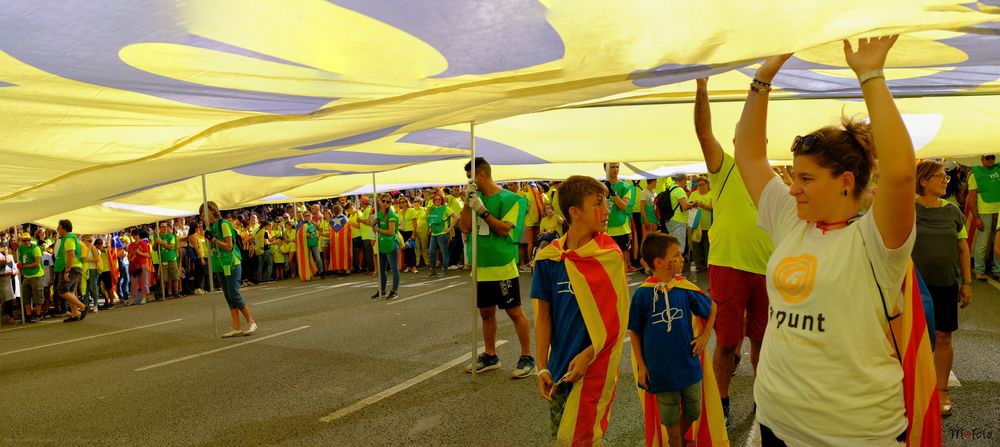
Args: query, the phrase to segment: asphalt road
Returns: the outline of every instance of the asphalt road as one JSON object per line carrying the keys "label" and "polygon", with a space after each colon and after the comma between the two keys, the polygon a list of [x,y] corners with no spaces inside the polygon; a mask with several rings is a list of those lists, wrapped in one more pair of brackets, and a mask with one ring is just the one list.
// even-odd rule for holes
{"label": "asphalt road", "polygon": [[[243,292],[261,328],[254,336],[220,340],[213,334],[228,331],[228,311],[220,293],[103,311],[71,325],[52,319],[37,325],[0,328],[0,445],[196,446],[301,445],[361,446],[403,445],[523,446],[550,445],[547,404],[537,395],[535,379],[513,380],[508,377],[521,349],[509,319],[500,314],[499,347],[503,368],[474,377],[461,371],[470,357],[472,315],[469,279],[463,274],[428,282],[423,274],[404,274],[398,301],[371,301],[375,280],[361,275],[310,282],[286,281],[247,288]],[[954,371],[962,386],[952,389],[956,415],[944,420],[945,446],[1000,445],[1000,391],[998,316],[1000,312],[1000,284],[976,283],[973,306],[961,312],[961,329],[955,334],[956,356]],[[643,444],[642,422],[626,347],[606,445],[631,446]],[[733,446],[745,446],[754,426],[751,400],[752,374],[749,362],[742,362],[731,388],[734,423],[729,435]],[[522,297],[527,297],[531,275],[521,276]],[[698,283],[706,288],[706,274],[701,273]],[[631,274],[629,282],[637,284],[642,278]],[[213,328],[213,306],[217,314]]]}

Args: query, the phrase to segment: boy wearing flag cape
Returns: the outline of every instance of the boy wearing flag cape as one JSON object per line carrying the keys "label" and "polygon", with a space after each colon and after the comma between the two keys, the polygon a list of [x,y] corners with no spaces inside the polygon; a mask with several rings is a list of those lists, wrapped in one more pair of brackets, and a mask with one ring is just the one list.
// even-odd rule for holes
{"label": "boy wearing flag cape", "polygon": [[669,445],[673,447],[686,445],[691,441],[699,445],[712,446],[728,445],[721,401],[710,361],[704,354],[715,321],[717,306],[698,287],[680,275],[684,262],[680,242],[675,236],[654,232],[646,235],[641,248],[642,261],[652,273],[633,294],[629,317],[629,334],[632,342],[633,364],[645,421],[647,446]]}
{"label": "boy wearing flag cape", "polygon": [[549,402],[552,428],[557,445],[600,445],[609,422],[611,406],[615,393],[622,348],[627,323],[629,300],[624,260],[620,248],[606,232],[609,212],[606,202],[608,189],[591,177],[573,176],[560,185],[559,205],[570,224],[566,235],[541,249],[536,257],[531,292],[536,308],[535,332],[538,367],[539,393]]}

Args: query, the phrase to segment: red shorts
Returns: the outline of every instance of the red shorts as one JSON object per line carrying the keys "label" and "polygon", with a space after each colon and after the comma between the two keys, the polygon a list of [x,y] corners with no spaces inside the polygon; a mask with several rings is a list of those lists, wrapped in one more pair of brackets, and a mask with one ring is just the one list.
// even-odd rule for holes
{"label": "red shorts", "polygon": [[762,342],[768,318],[768,298],[766,284],[766,276],[721,266],[709,265],[710,298],[717,304],[717,312],[715,324],[717,343],[724,347],[735,347],[743,340],[744,316],[746,320],[746,334],[752,341]]}

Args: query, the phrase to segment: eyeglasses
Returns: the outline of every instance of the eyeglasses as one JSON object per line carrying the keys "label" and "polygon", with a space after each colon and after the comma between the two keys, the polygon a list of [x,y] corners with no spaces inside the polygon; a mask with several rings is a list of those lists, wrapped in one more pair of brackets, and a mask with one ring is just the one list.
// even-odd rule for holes
{"label": "eyeglasses", "polygon": [[985,155],[984,157],[983,155],[983,160],[990,161],[995,161],[996,157],[995,155]]}
{"label": "eyeglasses", "polygon": [[933,178],[940,178],[945,182],[949,182],[951,178],[951,176],[947,174],[935,174],[928,177]]}

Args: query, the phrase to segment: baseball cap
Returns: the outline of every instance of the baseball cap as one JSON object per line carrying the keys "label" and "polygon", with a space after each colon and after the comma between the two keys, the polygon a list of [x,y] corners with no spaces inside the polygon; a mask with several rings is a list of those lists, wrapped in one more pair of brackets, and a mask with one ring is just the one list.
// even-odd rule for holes
{"label": "baseball cap", "polygon": [[20,234],[20,239],[25,240],[29,240],[31,239],[31,235],[29,233],[25,232]]}

